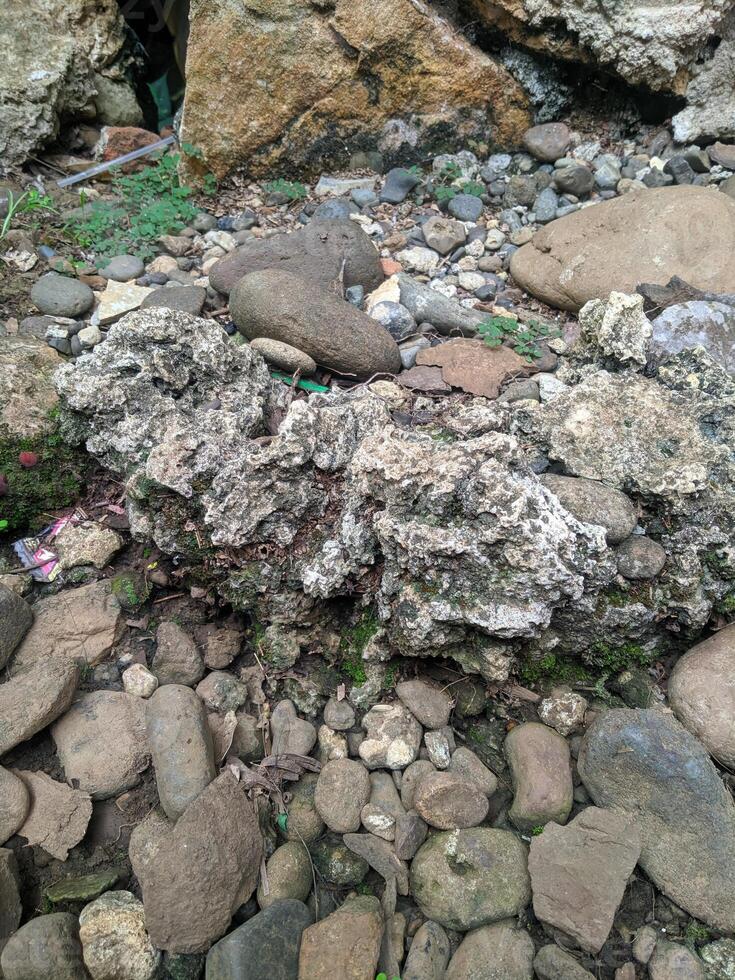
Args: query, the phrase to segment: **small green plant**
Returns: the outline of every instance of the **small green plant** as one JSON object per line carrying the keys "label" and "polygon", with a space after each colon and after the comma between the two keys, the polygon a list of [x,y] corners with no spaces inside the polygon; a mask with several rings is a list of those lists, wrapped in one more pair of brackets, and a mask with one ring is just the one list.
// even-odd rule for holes
{"label": "small green plant", "polygon": [[710,937],[710,930],[703,924],[695,920],[690,920],[686,927],[684,935],[685,944],[691,948],[695,947],[698,944],[708,941]]}
{"label": "small green plant", "polygon": [[18,214],[40,211],[55,213],[52,200],[48,195],[43,195],[35,188],[31,188],[16,198],[10,190],[8,194],[8,212],[0,228],[0,240],[5,238],[12,225],[15,218]]}
{"label": "small green plant", "polygon": [[[178,171],[181,153],[169,153],[137,173],[113,176],[112,185],[116,200],[95,201],[90,204],[80,194],[80,203],[84,210],[83,216],[73,218],[67,225],[67,230],[77,244],[102,256],[131,252],[144,259],[151,258],[155,253],[154,244],[162,235],[178,233],[197,215],[198,209],[191,200],[194,190],[180,182]],[[212,174],[204,178],[205,192],[217,187]]]}
{"label": "small green plant", "polygon": [[278,193],[283,195],[290,201],[296,201],[304,199],[308,193],[307,188],[302,183],[295,181],[289,181],[282,178],[279,178],[263,184],[265,191],[270,194]]}
{"label": "small green plant", "polygon": [[[376,976],[375,980],[388,980],[387,973],[386,975],[383,971]],[[392,980],[400,980],[400,978],[398,977],[393,977]]]}
{"label": "small green plant", "polygon": [[497,348],[507,342],[517,354],[529,360],[539,357],[543,354],[538,342],[558,335],[558,331],[547,325],[535,320],[531,320],[524,326],[511,317],[493,316],[478,326],[478,333],[488,347]]}
{"label": "small green plant", "polygon": [[539,836],[543,833],[544,829],[544,825],[537,825],[532,828],[531,833],[532,836]]}

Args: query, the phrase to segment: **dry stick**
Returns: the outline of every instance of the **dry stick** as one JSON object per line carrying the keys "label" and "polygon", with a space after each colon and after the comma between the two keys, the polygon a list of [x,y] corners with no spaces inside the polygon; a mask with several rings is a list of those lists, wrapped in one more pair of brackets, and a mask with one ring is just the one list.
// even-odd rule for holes
{"label": "dry stick", "polygon": [[154,600],[153,604],[158,604],[173,600],[179,598],[186,597],[187,593],[179,593],[173,595],[165,596]]}

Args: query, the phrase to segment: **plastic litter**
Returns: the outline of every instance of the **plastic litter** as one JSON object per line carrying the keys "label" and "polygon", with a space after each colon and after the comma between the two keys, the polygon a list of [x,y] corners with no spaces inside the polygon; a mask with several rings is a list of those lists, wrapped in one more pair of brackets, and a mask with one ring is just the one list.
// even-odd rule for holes
{"label": "plastic litter", "polygon": [[[306,391],[315,392],[329,392],[330,388],[307,380],[299,380],[296,386]],[[293,377],[287,374],[281,372],[271,371],[271,377],[275,379],[291,385],[293,384]]]}
{"label": "plastic litter", "polygon": [[112,169],[148,155],[156,151],[172,145],[176,140],[175,135],[170,135],[154,143],[130,152],[111,161],[107,161],[94,166],[83,172],[57,181],[57,187],[64,188],[99,175]]}

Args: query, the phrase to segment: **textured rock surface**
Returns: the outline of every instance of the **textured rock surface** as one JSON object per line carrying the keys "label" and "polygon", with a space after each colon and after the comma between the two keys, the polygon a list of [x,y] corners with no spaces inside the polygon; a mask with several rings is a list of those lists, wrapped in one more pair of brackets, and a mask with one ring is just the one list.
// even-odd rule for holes
{"label": "textured rock surface", "polygon": [[234,930],[212,947],[207,956],[206,967],[206,980],[233,980],[246,976],[251,980],[292,980],[297,974],[301,936],[305,928],[312,924],[313,917],[303,902],[281,899]]}
{"label": "textured rock surface", "polygon": [[157,973],[161,959],[161,952],[154,948],[146,930],[146,919],[143,904],[128,891],[113,891],[105,894],[85,907],[80,915],[79,934],[82,945],[85,965],[94,980],[102,980],[123,976],[132,980],[153,980]]}
{"label": "textured rock surface", "polygon": [[688,186],[679,186],[630,193],[611,201],[576,212],[546,226],[512,256],[511,269],[514,279],[529,292],[555,307],[576,311],[591,299],[605,299],[612,290],[631,294],[642,281],[665,285],[672,276],[679,276],[702,290],[718,293],[735,293],[735,273],[726,258],[727,244],[735,234],[735,201],[707,189]]}
{"label": "textured rock surface", "polygon": [[735,711],[735,624],[725,628],[691,649],[676,664],[669,679],[668,694],[670,704],[679,721],[696,737],[715,758],[729,768],[735,767],[735,729],[733,722]]}
{"label": "textured rock surface", "polygon": [[0,668],[4,668],[12,654],[29,629],[33,621],[33,612],[27,602],[20,596],[4,585],[0,585]]}
{"label": "textured rock surface", "polygon": [[37,663],[0,686],[0,756],[44,728],[65,712],[71,703],[79,681],[80,672],[77,664],[55,664]]}
{"label": "textured rock surface", "polygon": [[446,928],[466,930],[516,915],[530,900],[531,892],[527,866],[527,848],[517,837],[509,832],[486,827],[436,833],[421,847],[411,865],[411,890],[423,913]]}
{"label": "textured rock surface", "polygon": [[[173,829],[159,821],[153,834],[145,823],[138,826],[131,837],[130,858],[135,873],[141,883],[148,931],[155,946],[171,952],[191,953],[205,950],[225,933],[235,909],[249,898],[257,883],[263,846],[254,806],[231,773],[226,772],[207,786],[187,809]],[[212,834],[212,827],[217,827],[217,835]]]}
{"label": "textured rock surface", "polygon": [[[140,122],[141,114],[128,75],[132,60],[128,53],[123,16],[114,0],[66,0],[61,6],[51,0],[34,0],[30,3],[4,3],[0,12],[0,34],[6,41],[0,74],[0,167],[21,164],[28,155],[58,136],[61,117],[91,108],[103,122],[118,125]],[[35,43],[40,36],[44,38],[43,46]]]}
{"label": "textured rock surface", "polygon": [[36,917],[23,925],[11,938],[2,951],[0,963],[5,980],[38,980],[53,976],[55,980],[78,980],[86,974],[82,956],[82,949],[79,939],[79,927],[77,917],[69,913],[51,913]]}
{"label": "textured rock surface", "polygon": [[23,782],[10,770],[0,767],[0,845],[4,844],[9,838],[15,834],[24,821],[28,812],[30,804],[29,793]]}
{"label": "textured rock surface", "polygon": [[606,941],[628,880],[639,858],[641,843],[634,817],[624,813],[587,806],[566,828],[551,823],[531,841],[529,859],[534,911],[541,922],[570,936],[579,947],[597,954]]}
{"label": "textured rock surface", "polygon": [[735,375],[735,307],[718,301],[694,300],[686,303],[673,305],[661,312],[652,323],[652,353],[659,359],[688,348],[703,346],[713,358],[731,373]]}
{"label": "textured rock surface", "polygon": [[[187,64],[187,91],[183,123],[185,139],[204,150],[204,166],[219,176],[246,159],[255,173],[271,173],[275,167],[317,171],[327,162],[347,164],[351,150],[378,148],[388,160],[401,158],[403,148],[437,152],[458,139],[516,143],[529,123],[524,92],[503,67],[473,46],[428,4],[401,0],[357,0],[339,0],[329,7],[300,0],[263,5],[260,1],[236,12],[230,3],[195,0],[191,6],[191,27]],[[215,51],[227,52],[226,58],[212,60]],[[411,85],[407,87],[406,65],[411,65]]]}
{"label": "textured rock surface", "polygon": [[721,40],[712,56],[694,67],[685,95],[687,106],[672,119],[675,140],[684,143],[704,138],[718,137],[727,140],[735,139],[735,103],[733,93],[732,79],[735,68],[735,20],[731,14],[725,26],[719,32]]}
{"label": "textured rock surface", "polygon": [[528,933],[510,921],[480,927],[467,933],[450,961],[446,973],[446,980],[469,980],[478,976],[485,980],[532,980],[533,972],[534,944]]}
{"label": "textured rock surface", "polygon": [[53,424],[49,414],[57,406],[58,398],[52,382],[53,371],[64,362],[59,354],[44,342],[32,336],[0,337],[0,436],[5,428],[10,436],[29,437],[46,434],[52,430]]}
{"label": "textured rock surface", "polygon": [[504,749],[511,771],[514,793],[513,803],[509,811],[510,818],[519,829],[528,832],[551,821],[561,824],[566,822],[573,803],[573,788],[569,746],[564,738],[547,726],[538,723],[530,722],[515,727],[506,738]]}
{"label": "textured rock surface", "polygon": [[383,930],[383,916],[378,899],[371,895],[356,897],[348,900],[336,911],[321,921],[307,928],[302,934],[298,976],[312,980],[332,980],[335,976],[349,980],[372,980],[375,976]]}
{"label": "textured rock surface", "polygon": [[92,813],[92,802],[88,794],[51,779],[46,773],[15,770],[15,775],[22,780],[28,792],[30,808],[24,822],[17,832],[32,845],[38,844],[48,853],[60,861],[65,861],[69,850],[84,838]]}
{"label": "textured rock surface", "polygon": [[671,715],[652,710],[615,709],[605,712],[592,725],[584,738],[578,762],[579,772],[590,795],[598,806],[619,808],[633,814],[639,826],[642,843],[640,865],[658,887],[677,904],[708,925],[728,932],[735,928],[735,912],[729,898],[735,886],[735,806],[703,747]]}

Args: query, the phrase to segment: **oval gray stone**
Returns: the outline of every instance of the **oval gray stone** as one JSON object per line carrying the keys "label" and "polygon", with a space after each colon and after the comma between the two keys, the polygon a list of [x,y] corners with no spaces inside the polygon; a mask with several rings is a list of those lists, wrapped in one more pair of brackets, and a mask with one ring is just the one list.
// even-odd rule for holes
{"label": "oval gray stone", "polygon": [[274,903],[234,930],[214,945],[206,956],[206,980],[293,980],[298,974],[298,960],[302,933],[314,920],[307,906],[296,900],[281,900]]}
{"label": "oval gray stone", "polygon": [[397,373],[402,368],[398,346],[389,333],[374,320],[331,292],[314,285],[307,286],[304,279],[283,271],[270,269],[247,275],[238,281],[230,294],[230,308],[232,319],[242,334],[251,340],[261,336],[284,342],[311,356],[316,363],[341,373],[363,378],[382,372]]}
{"label": "oval gray stone", "polygon": [[79,980],[87,975],[82,956],[82,947],[80,942],[78,921],[75,915],[60,912],[42,915],[30,920],[11,937],[3,949],[0,964],[5,980],[60,980]]}
{"label": "oval gray stone", "polygon": [[582,478],[545,474],[538,478],[542,484],[559,499],[563,506],[579,521],[604,527],[608,544],[618,544],[629,536],[637,525],[637,515],[635,506],[625,494],[596,481]]}
{"label": "oval gray stone", "polygon": [[298,370],[303,375],[312,375],[316,370],[316,364],[313,358],[289,344],[264,337],[258,337],[251,341],[251,348],[256,350],[270,363],[286,372],[293,373]]}
{"label": "oval gray stone", "polygon": [[94,295],[90,287],[76,279],[50,272],[38,279],[31,290],[31,299],[35,306],[44,314],[74,318],[78,317],[90,310],[94,303]]}
{"label": "oval gray stone", "polygon": [[534,944],[529,934],[511,921],[484,926],[469,932],[465,937],[451,959],[446,974],[446,980],[510,980],[533,980]]}

